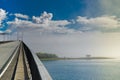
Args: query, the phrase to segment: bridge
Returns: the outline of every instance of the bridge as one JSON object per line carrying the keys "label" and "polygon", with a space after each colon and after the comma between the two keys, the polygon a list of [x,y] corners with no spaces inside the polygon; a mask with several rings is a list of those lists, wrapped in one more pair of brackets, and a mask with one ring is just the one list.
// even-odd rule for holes
{"label": "bridge", "polygon": [[23,41],[18,40],[16,41],[4,41],[0,42],[0,80],[52,80],[51,76],[49,74],[44,66],[35,53],[31,52],[31,51]]}

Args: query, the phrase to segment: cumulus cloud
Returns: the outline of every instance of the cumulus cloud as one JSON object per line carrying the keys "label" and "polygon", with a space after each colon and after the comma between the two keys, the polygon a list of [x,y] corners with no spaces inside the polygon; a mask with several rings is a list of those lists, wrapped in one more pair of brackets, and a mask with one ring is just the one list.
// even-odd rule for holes
{"label": "cumulus cloud", "polygon": [[28,19],[29,19],[29,16],[18,13],[15,13],[14,15],[19,18]]}
{"label": "cumulus cloud", "polygon": [[64,27],[67,25],[71,23],[72,22],[70,22],[66,20],[52,20],[53,14],[52,13],[42,12],[44,13],[40,15],[42,16],[37,17],[33,16],[32,19],[32,21],[24,20],[17,18],[16,17],[14,21],[10,21],[6,23],[10,26],[8,27],[13,30],[13,29],[20,30],[18,31],[22,30],[27,31],[25,30],[30,31],[30,29],[33,30],[38,30],[43,33],[68,33],[73,32],[75,31],[71,29],[67,29],[67,27]]}
{"label": "cumulus cloud", "polygon": [[[15,18],[15,20],[13,21],[8,21],[7,23],[9,27],[8,28],[13,31],[28,31],[36,29],[38,26],[34,26],[36,25],[31,22],[32,21],[17,19],[19,18]],[[39,27],[40,27],[40,26],[39,25]]]}
{"label": "cumulus cloud", "polygon": [[51,13],[43,12],[41,16],[39,17],[37,17],[33,16],[32,18],[34,23],[41,24],[48,24],[49,22],[49,20],[50,22],[53,16],[53,14]]}
{"label": "cumulus cloud", "polygon": [[[27,20],[29,17],[29,16],[18,13],[13,14],[15,15],[15,19],[11,21],[9,21],[7,22],[8,26],[8,30],[9,29],[13,31],[24,31],[37,30],[43,33],[65,33],[72,32],[75,30],[67,29],[65,26],[71,23],[67,20],[52,20],[53,14],[51,13],[43,12],[39,17],[33,16],[31,21]],[[5,18],[3,15],[1,16]],[[24,20],[22,19],[20,18],[24,18]],[[14,15],[9,15],[12,16]]]}
{"label": "cumulus cloud", "polygon": [[[33,16],[31,19],[28,15],[24,15],[20,13],[15,13],[14,16],[15,14],[15,19],[10,21],[7,21],[6,24],[8,25],[8,29],[10,29],[12,31],[27,31],[36,30],[41,32],[42,33],[63,33],[61,34],[66,33],[73,33],[90,32],[98,31],[101,32],[120,32],[120,18],[119,18],[115,16],[106,16],[92,17],[89,18],[87,17],[78,16],[76,19],[72,19],[71,21],[65,20],[52,20],[53,16],[53,14],[52,13],[48,13],[44,11],[40,16]],[[2,24],[2,21],[6,18],[7,12],[5,10],[1,9],[0,10],[0,24]],[[12,16],[14,15],[9,15]]]}
{"label": "cumulus cloud", "polygon": [[114,30],[120,28],[120,19],[115,16],[104,16],[92,18],[90,18],[78,16],[77,19],[76,19],[74,24],[79,27],[79,30],[84,31],[104,31],[107,30],[105,31]]}
{"label": "cumulus cloud", "polygon": [[78,16],[77,19],[73,19],[72,21],[64,20],[52,20],[53,14],[51,13],[43,12],[39,17],[33,16],[31,21],[19,19],[20,18],[16,18],[14,19],[16,20],[7,22],[11,29],[15,29],[24,30],[24,31],[26,30],[30,31],[30,29],[33,30],[38,30],[43,33],[77,33],[93,31],[106,32],[119,32],[120,30],[120,19],[115,16],[104,16],[92,18],[82,17],[83,16]]}
{"label": "cumulus cloud", "polygon": [[6,17],[7,13],[5,10],[1,9],[0,10],[0,26],[1,26],[3,21],[7,16]]}

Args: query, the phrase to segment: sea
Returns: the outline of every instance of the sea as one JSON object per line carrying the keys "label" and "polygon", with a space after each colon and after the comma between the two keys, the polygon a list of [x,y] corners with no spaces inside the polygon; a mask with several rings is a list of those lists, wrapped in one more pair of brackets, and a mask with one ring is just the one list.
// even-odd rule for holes
{"label": "sea", "polygon": [[42,61],[44,65],[53,79],[54,80],[120,80],[120,60],[106,59],[108,60],[54,60],[46,61]]}

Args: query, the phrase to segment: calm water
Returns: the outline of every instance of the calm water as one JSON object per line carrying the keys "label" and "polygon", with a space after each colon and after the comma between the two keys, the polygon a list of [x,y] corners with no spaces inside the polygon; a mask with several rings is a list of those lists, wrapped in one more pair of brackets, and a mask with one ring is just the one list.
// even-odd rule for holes
{"label": "calm water", "polygon": [[45,65],[53,79],[54,80],[120,80],[120,61],[116,60],[118,61],[112,60],[57,60],[55,61],[43,61],[44,66]]}

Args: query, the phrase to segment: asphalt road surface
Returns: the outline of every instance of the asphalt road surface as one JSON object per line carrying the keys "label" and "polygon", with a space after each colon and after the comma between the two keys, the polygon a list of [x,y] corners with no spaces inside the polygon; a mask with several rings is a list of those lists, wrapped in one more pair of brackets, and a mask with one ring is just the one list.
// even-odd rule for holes
{"label": "asphalt road surface", "polygon": [[18,48],[19,42],[20,41],[16,41],[14,42],[1,43],[0,46],[0,71],[1,69],[5,64],[13,53],[16,48],[17,46]]}

